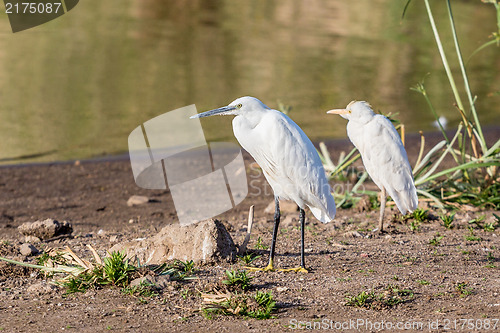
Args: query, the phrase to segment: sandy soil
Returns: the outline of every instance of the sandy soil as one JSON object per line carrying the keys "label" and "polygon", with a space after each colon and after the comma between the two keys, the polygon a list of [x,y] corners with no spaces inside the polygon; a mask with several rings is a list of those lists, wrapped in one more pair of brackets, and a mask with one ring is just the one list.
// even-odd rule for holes
{"label": "sandy soil", "polygon": [[[449,331],[500,330],[500,278],[499,269],[500,247],[499,230],[488,232],[478,229],[474,231],[481,241],[466,241],[468,221],[485,214],[487,222],[495,221],[491,211],[484,212],[464,209],[457,212],[453,230],[445,229],[431,208],[431,218],[423,223],[418,231],[409,230],[411,220],[402,222],[392,207],[387,207],[387,233],[380,235],[371,231],[377,224],[378,211],[339,210],[334,223],[320,224],[308,211],[306,234],[306,263],[311,271],[307,274],[276,272],[254,272],[251,292],[271,290],[278,306],[272,319],[263,320],[221,315],[207,320],[199,310],[202,302],[198,291],[209,291],[223,279],[225,269],[243,268],[242,261],[209,266],[199,266],[196,275],[199,279],[186,282],[173,282],[153,297],[141,298],[123,294],[120,289],[111,287],[63,297],[64,290],[40,291],[27,290],[31,286],[41,284],[44,278],[32,270],[0,263],[0,332],[90,332],[110,330],[121,332],[137,332],[216,331],[220,332],[275,331],[314,328],[350,331],[397,331],[396,327],[410,331]],[[24,257],[18,252],[23,239],[16,228],[24,222],[52,218],[71,222],[74,228],[73,237],[35,245],[39,250],[67,245],[83,258],[92,258],[85,244],[91,244],[102,256],[117,241],[151,236],[167,224],[175,222],[176,216],[169,190],[142,190],[135,185],[128,160],[106,161],[0,168],[0,256],[33,262],[33,257]],[[254,187],[249,196],[236,208],[218,217],[225,225],[236,243],[240,243],[244,237],[249,205],[255,205],[255,226],[249,246],[253,250],[260,236],[263,244],[270,244],[273,216],[263,211],[272,200],[272,193],[261,176],[253,174]],[[277,248],[277,267],[291,267],[299,264],[300,232],[294,218],[297,212],[284,212]],[[389,295],[388,287],[411,290],[413,295],[391,307],[376,301],[369,307],[346,306],[346,297],[372,291],[377,294]],[[140,206],[128,207],[125,202],[132,195],[146,195],[155,201]],[[344,140],[328,144],[333,151],[349,148]],[[258,266],[266,265],[268,250],[259,250],[264,255],[254,263]],[[435,245],[429,244],[437,233],[444,237]],[[246,163],[251,163],[250,157],[246,156]]]}

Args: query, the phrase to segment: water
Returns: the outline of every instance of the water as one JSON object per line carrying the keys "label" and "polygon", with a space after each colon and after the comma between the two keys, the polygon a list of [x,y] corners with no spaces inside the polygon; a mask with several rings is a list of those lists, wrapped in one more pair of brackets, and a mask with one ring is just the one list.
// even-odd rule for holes
{"label": "water", "polygon": [[[456,125],[460,120],[434,41],[423,4],[414,0],[405,19],[400,21],[405,1],[383,0],[233,1],[85,0],[61,18],[27,31],[12,34],[3,7],[0,16],[0,163],[22,163],[86,158],[126,152],[128,134],[141,123],[162,113],[190,104],[196,104],[199,112],[225,105],[240,96],[253,95],[275,109],[279,101],[293,107],[290,115],[314,141],[345,136],[345,119],[325,115],[326,110],[345,106],[353,99],[369,101],[377,111],[397,113],[409,132],[432,130],[433,118],[423,97],[409,88],[425,78],[427,90],[439,114],[447,118],[450,126]],[[483,124],[500,124],[499,91],[500,83],[500,49],[492,46],[476,55],[469,64],[469,76]],[[496,27],[494,7],[475,1],[452,1],[463,53],[466,57],[487,40]],[[230,116],[202,121],[208,141],[233,141]],[[433,1],[433,8],[446,49],[452,51],[453,47],[444,1]],[[461,82],[455,57],[450,53],[450,61],[461,89]]]}

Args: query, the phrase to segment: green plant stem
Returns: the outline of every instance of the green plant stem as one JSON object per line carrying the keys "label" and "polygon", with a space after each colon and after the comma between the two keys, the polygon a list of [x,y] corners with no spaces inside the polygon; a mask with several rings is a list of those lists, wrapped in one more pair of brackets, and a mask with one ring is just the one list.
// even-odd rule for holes
{"label": "green plant stem", "polygon": [[[432,28],[437,45],[444,67],[457,104],[458,108],[463,111],[464,109],[457,87],[447,60],[437,28],[434,19],[432,12],[430,7],[429,0],[424,0],[429,18],[430,23]],[[466,118],[464,122],[468,123]]]}
{"label": "green plant stem", "polygon": [[[483,154],[487,151],[486,143],[483,135],[480,123],[478,117],[471,91],[468,78],[460,48],[457,35],[453,16],[451,6],[450,0],[447,0],[447,5],[453,38],[460,67],[462,74],[465,88],[470,105],[472,115],[473,115],[475,126],[479,135],[478,139],[479,139]],[[464,111],[463,107],[459,107]]]}

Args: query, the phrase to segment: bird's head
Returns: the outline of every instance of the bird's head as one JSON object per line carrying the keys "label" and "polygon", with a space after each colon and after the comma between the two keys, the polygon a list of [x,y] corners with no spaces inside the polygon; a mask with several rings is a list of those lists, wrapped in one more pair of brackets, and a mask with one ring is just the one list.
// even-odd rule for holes
{"label": "bird's head", "polygon": [[363,122],[367,121],[373,117],[375,113],[373,111],[371,107],[367,102],[363,101],[351,101],[345,109],[336,109],[328,111],[327,110],[327,114],[337,114],[348,120],[355,120]]}
{"label": "bird's head", "polygon": [[244,96],[246,97],[241,97],[235,100],[228,105],[223,107],[204,112],[190,117],[193,118],[201,118],[216,115],[242,115],[250,112],[257,111],[262,111],[270,109],[258,99],[250,96]]}

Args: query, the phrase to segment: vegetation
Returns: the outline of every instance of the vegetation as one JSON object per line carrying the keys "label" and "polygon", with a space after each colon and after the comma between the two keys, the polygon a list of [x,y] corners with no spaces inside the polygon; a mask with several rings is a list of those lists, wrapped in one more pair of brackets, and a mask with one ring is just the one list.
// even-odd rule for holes
{"label": "vegetation", "polygon": [[366,308],[375,309],[389,308],[401,303],[404,303],[412,299],[413,299],[414,295],[413,291],[409,289],[402,289],[396,285],[389,285],[384,288],[382,293],[377,294],[373,291],[369,292],[363,291],[357,295],[353,296],[346,296],[346,306],[362,307]]}
{"label": "vegetation", "polygon": [[249,289],[251,285],[250,283],[252,279],[252,277],[248,276],[246,271],[238,270],[237,271],[231,270],[226,270],[226,279],[221,282],[227,285],[231,286],[245,290]]}
{"label": "vegetation", "polygon": [[235,315],[260,319],[267,319],[272,318],[272,313],[276,308],[276,303],[274,300],[271,292],[263,292],[257,291],[255,295],[246,295],[220,294],[202,294],[205,304],[202,310],[203,315],[207,318],[212,320],[214,315]]}
{"label": "vegetation", "polygon": [[[433,202],[437,206],[444,210],[445,206],[452,208],[457,208],[464,204],[497,210],[500,209],[500,184],[499,180],[500,158],[500,138],[489,147],[483,133],[478,113],[475,106],[476,98],[473,94],[469,82],[466,67],[459,44],[450,0],[446,1],[453,39],[455,55],[458,61],[460,72],[464,86],[465,98],[460,93],[448,61],[450,51],[445,51],[441,41],[431,9],[429,0],[424,1],[430,24],[437,46],[455,101],[454,107],[459,114],[462,121],[457,127],[453,136],[449,137],[446,133],[440,121],[439,116],[426,89],[423,81],[410,89],[422,94],[439,126],[443,139],[424,155],[425,147],[425,136],[421,134],[420,152],[413,168],[415,182],[418,194]],[[360,156],[356,149],[351,150],[348,154],[342,153],[336,163],[333,162],[324,144],[321,142],[319,154],[326,170],[330,175],[330,179],[340,179],[348,177],[353,164]],[[360,199],[360,195],[367,194],[371,196],[377,193],[363,190],[362,184],[368,178],[368,174],[364,171],[357,174],[357,181],[352,188],[344,193],[334,192],[339,207],[348,208]],[[493,39],[477,49],[471,56],[486,47],[492,45],[500,46],[500,6],[496,0],[484,0],[483,2],[492,4],[496,11],[498,32],[492,34]],[[447,156],[451,156],[455,165],[442,170],[438,168]],[[404,126],[390,118],[403,133]],[[403,17],[411,1],[408,0],[404,10]]]}

